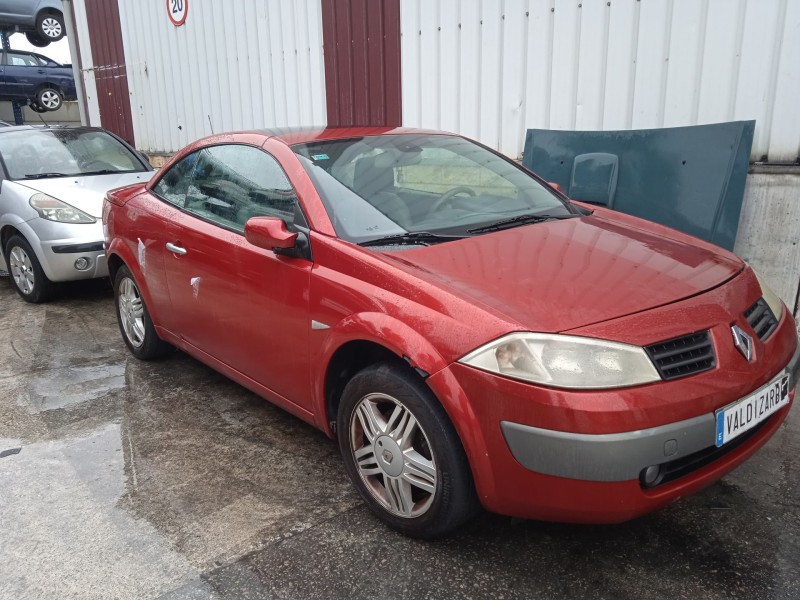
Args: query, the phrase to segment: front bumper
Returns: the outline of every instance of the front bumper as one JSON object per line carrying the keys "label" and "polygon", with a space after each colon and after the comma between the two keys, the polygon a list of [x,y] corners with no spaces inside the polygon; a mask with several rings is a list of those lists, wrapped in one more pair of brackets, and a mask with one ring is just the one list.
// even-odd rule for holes
{"label": "front bumper", "polygon": [[[575,333],[643,345],[691,331],[710,329],[718,360],[715,368],[692,376],[636,387],[611,390],[562,390],[521,382],[456,363],[428,377],[427,383],[444,404],[462,439],[481,502],[488,511],[525,518],[580,523],[614,523],[636,518],[711,484],[746,460],[771,438],[788,414],[796,391],[790,396],[790,403],[757,426],[718,449],[715,444],[714,412],[760,389],[788,368],[793,388],[800,380],[796,325],[787,310],[766,342],[755,339],[755,359],[748,362],[732,344],[730,323],[750,327],[741,315],[761,294],[754,277],[684,301]],[[660,463],[670,473],[651,487],[640,481],[641,468]]]}
{"label": "front bumper", "polygon": [[[23,232],[36,253],[48,279],[57,282],[88,279],[107,276],[108,270],[103,238],[102,223],[79,224],[58,223],[39,218],[26,222],[31,232]],[[84,268],[76,268],[76,260],[83,258],[87,263]]]}
{"label": "front bumper", "polygon": [[[623,481],[635,479],[648,467],[679,460],[715,446],[716,420],[714,413],[707,413],[697,417],[646,429],[607,434],[587,434],[556,431],[505,421],[500,422],[504,437],[514,458],[527,469],[552,476],[589,481]],[[793,357],[778,376],[790,375],[789,389],[795,389],[800,375],[800,344]]]}

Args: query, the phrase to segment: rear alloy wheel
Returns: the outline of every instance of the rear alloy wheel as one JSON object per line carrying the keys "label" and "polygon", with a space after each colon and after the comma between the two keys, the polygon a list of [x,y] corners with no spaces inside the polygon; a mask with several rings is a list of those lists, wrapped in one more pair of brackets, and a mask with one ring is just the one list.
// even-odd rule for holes
{"label": "rear alloy wheel", "polygon": [[368,368],[356,374],[344,389],[337,422],[340,448],[348,473],[372,512],[391,527],[408,535],[429,539],[450,533],[472,516],[478,507],[468,463],[456,432],[438,401],[416,374],[402,366],[380,364]]}
{"label": "rear alloy wheel", "polygon": [[8,241],[5,248],[5,257],[11,279],[18,294],[25,300],[32,303],[41,303],[48,299],[52,290],[53,284],[46,276],[36,256],[29,243],[19,235],[14,235]]}
{"label": "rear alloy wheel", "polygon": [[57,41],[64,37],[65,31],[63,16],[51,13],[40,15],[37,20],[36,31],[40,38],[53,42]]}
{"label": "rear alloy wheel", "polygon": [[43,88],[37,93],[36,102],[47,111],[53,111],[57,110],[62,106],[63,100],[62,94],[57,90],[50,88]]}
{"label": "rear alloy wheel", "polygon": [[25,35],[28,42],[32,45],[39,48],[48,46],[50,43],[50,39],[44,39],[40,37],[38,33],[31,31],[25,33]]}
{"label": "rear alloy wheel", "polygon": [[147,360],[161,356],[172,348],[158,337],[139,289],[128,268],[123,265],[118,270],[115,278],[114,285],[118,324],[124,340],[133,355],[140,359]]}

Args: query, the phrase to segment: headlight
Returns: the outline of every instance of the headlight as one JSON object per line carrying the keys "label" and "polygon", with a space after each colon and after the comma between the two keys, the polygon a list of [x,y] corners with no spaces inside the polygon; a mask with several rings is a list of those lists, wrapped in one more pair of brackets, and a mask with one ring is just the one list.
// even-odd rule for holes
{"label": "headlight", "polygon": [[654,366],[642,348],[621,343],[574,336],[534,333],[513,333],[489,343],[461,358],[459,362],[484,370],[512,378],[560,388],[589,389],[617,388],[654,382],[661,379]]}
{"label": "headlight", "polygon": [[780,320],[783,312],[783,304],[779,297],[774,292],[765,282],[754,269],[752,270],[755,275],[761,288],[762,296],[777,319]]}
{"label": "headlight", "polygon": [[95,218],[76,208],[53,197],[42,193],[37,193],[30,198],[29,202],[30,206],[36,210],[41,218],[53,221],[65,223],[92,223],[97,222]]}

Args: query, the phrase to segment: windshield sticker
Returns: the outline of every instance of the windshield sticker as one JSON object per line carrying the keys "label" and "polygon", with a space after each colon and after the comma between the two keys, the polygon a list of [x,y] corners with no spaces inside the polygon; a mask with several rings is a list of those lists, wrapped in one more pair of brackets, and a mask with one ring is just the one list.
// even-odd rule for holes
{"label": "windshield sticker", "polygon": [[312,159],[316,161],[321,160],[329,160],[329,156],[326,154],[315,154],[311,156]]}

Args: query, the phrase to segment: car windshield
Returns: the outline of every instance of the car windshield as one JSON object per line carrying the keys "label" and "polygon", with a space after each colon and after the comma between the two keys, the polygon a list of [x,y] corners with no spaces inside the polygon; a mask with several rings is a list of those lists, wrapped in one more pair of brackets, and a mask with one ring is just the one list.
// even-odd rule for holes
{"label": "car windshield", "polygon": [[145,171],[146,168],[134,153],[115,138],[104,131],[81,129],[49,129],[11,131],[0,134],[0,153],[10,179],[29,179],[96,174],[138,172]]}
{"label": "car windshield", "polygon": [[458,136],[422,134],[400,134],[306,143],[292,146],[320,194],[339,237],[352,242],[373,245],[386,237],[387,245],[402,243],[424,244],[444,242],[466,236],[553,218],[571,217],[575,212],[548,187],[541,184],[525,170],[486,148]]}

